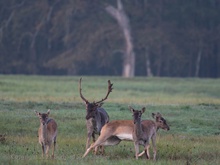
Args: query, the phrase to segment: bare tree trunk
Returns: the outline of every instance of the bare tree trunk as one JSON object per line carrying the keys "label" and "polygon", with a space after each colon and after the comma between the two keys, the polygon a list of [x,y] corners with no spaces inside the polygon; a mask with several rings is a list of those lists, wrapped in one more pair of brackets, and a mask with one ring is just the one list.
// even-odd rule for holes
{"label": "bare tree trunk", "polygon": [[196,64],[195,77],[198,77],[199,76],[200,64],[202,53],[202,49],[199,49],[198,56],[197,57]]}
{"label": "bare tree trunk", "polygon": [[[12,11],[8,19],[7,19],[3,25],[3,26],[0,27],[0,41],[1,43],[3,38],[4,32],[4,28],[8,28],[8,26],[12,19],[14,15],[14,11]],[[4,21],[3,20],[3,22],[4,22]]]}
{"label": "bare tree trunk", "polygon": [[[43,27],[44,29],[45,27],[51,19],[52,14],[54,7],[60,0],[57,0],[55,3],[50,6],[48,11],[47,14],[42,17],[41,22],[39,22],[38,26],[37,24],[36,30],[33,35],[30,47],[30,68],[32,73],[36,74],[38,72],[37,61],[36,44],[36,40],[39,34]],[[50,37],[48,37],[48,49],[50,49]]]}
{"label": "bare tree trunk", "polygon": [[134,77],[135,71],[135,54],[133,50],[133,44],[132,40],[130,27],[129,20],[123,8],[123,6],[121,2],[121,0],[117,0],[117,8],[113,8],[115,7],[109,5],[106,7],[106,11],[113,17],[116,19],[119,25],[123,31],[124,37],[125,37],[126,47],[124,54],[123,61],[123,71],[122,76],[125,77]]}
{"label": "bare tree trunk", "polygon": [[8,19],[4,21],[2,21],[3,23],[0,27],[0,43],[2,41],[4,32],[4,29],[7,29],[11,21],[14,16],[14,14],[17,8],[22,7],[23,6],[25,1],[23,1],[20,3],[15,5],[8,8],[9,9],[13,10],[12,11]]}
{"label": "bare tree trunk", "polygon": [[153,75],[151,69],[151,65],[149,57],[149,53],[148,48],[147,46],[145,50],[146,62],[146,72],[148,77],[152,77]]}
{"label": "bare tree trunk", "polygon": [[37,60],[36,60],[37,58],[36,49],[35,45],[37,36],[38,36],[39,30],[37,30],[32,36],[32,40],[30,46],[30,53],[29,60],[28,64],[29,62],[29,66],[28,70],[33,74],[37,74]]}
{"label": "bare tree trunk", "polygon": [[158,55],[157,66],[157,71],[156,76],[160,77],[161,76],[161,72],[162,60],[162,47],[161,43],[160,43]]}

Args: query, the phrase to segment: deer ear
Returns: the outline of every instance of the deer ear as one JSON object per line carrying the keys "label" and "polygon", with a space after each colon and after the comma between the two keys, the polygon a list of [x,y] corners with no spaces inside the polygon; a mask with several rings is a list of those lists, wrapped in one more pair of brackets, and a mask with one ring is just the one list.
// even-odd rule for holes
{"label": "deer ear", "polygon": [[47,114],[48,116],[50,113],[50,109],[48,109]]}
{"label": "deer ear", "polygon": [[38,115],[39,117],[39,114],[35,109],[34,111],[37,117]]}
{"label": "deer ear", "polygon": [[105,103],[99,103],[95,105],[98,107],[100,107]]}
{"label": "deer ear", "polygon": [[134,110],[131,106],[128,106],[128,107],[133,114]]}
{"label": "deer ear", "polygon": [[100,104],[98,103],[94,103],[95,108],[96,107],[100,107]]}
{"label": "deer ear", "polygon": [[90,104],[88,103],[90,102],[86,101],[83,100],[85,104]]}
{"label": "deer ear", "polygon": [[155,120],[156,114],[155,113],[152,113],[152,116]]}
{"label": "deer ear", "polygon": [[142,113],[146,112],[145,111],[145,107],[142,108]]}

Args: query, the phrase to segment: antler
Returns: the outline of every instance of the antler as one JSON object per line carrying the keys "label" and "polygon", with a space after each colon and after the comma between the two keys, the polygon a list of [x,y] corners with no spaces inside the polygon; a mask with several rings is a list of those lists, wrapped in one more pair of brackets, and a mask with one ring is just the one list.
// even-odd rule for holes
{"label": "antler", "polygon": [[98,103],[100,103],[107,99],[109,94],[110,94],[111,91],[112,93],[113,88],[112,87],[113,85],[109,79],[108,82],[108,91],[106,97],[97,102],[96,101],[96,105]]}
{"label": "antler", "polygon": [[79,90],[80,96],[84,102],[85,101],[87,104],[88,102],[88,100],[84,98],[83,94],[82,96],[81,82],[82,78],[80,78],[79,83]]}

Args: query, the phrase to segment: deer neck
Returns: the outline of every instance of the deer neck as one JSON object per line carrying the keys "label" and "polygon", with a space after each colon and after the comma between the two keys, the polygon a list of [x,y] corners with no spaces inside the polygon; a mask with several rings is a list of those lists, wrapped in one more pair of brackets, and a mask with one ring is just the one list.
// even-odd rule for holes
{"label": "deer neck", "polygon": [[135,137],[139,139],[142,135],[143,131],[142,130],[141,121],[137,121],[134,125],[134,135],[137,136]]}
{"label": "deer neck", "polygon": [[156,131],[158,131],[160,127],[160,123],[156,122],[155,121],[156,125],[155,123],[156,127]]}
{"label": "deer neck", "polygon": [[94,118],[92,118],[92,124],[94,131],[94,132],[98,134],[99,132],[98,123],[96,119]]}
{"label": "deer neck", "polygon": [[89,130],[95,133],[96,134],[98,134],[100,130],[98,129],[96,120],[94,119],[96,118],[91,118],[86,121],[87,129],[88,130]]}
{"label": "deer neck", "polygon": [[95,117],[95,126],[97,130],[97,132],[100,132],[102,127],[102,121],[103,119],[100,113],[98,113]]}
{"label": "deer neck", "polygon": [[43,125],[41,122],[40,127],[40,133],[42,141],[45,143],[47,142],[47,124]]}

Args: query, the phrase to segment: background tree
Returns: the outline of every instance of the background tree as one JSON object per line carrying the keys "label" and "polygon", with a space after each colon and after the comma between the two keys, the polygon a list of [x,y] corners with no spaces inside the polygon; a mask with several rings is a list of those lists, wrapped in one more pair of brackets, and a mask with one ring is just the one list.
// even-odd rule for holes
{"label": "background tree", "polygon": [[[0,74],[41,74],[96,75],[121,75],[124,71],[124,54],[125,38],[121,29],[109,15],[106,11],[106,7],[110,7],[117,6],[117,0],[105,0],[101,1],[97,0],[90,1],[72,0],[40,0],[36,1],[32,0],[15,0],[17,1],[0,0]],[[200,0],[188,0],[184,1],[178,0],[147,0],[129,1],[121,0],[125,12],[132,30],[132,38],[129,43],[133,43],[131,54],[135,56],[133,63],[133,74],[129,75],[142,76],[197,77],[220,77],[220,21],[219,16],[220,4],[219,0],[206,1]]]}
{"label": "background tree", "polygon": [[122,30],[125,38],[126,46],[123,57],[123,71],[122,75],[125,77],[134,77],[135,69],[135,54],[133,50],[133,43],[131,35],[131,29],[129,21],[129,19],[127,16],[123,7],[123,3],[122,5],[121,0],[117,0],[117,9],[112,6],[108,5],[106,8],[106,10],[110,15],[116,19]]}

